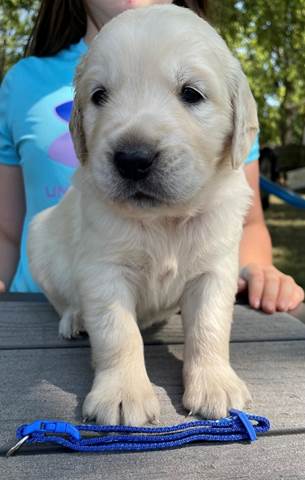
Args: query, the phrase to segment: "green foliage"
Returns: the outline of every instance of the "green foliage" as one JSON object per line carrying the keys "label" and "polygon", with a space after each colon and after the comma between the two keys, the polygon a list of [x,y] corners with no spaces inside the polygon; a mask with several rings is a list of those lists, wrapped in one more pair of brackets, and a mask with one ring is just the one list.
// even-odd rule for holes
{"label": "green foliage", "polygon": [[[248,0],[210,0],[210,13],[212,22],[226,40],[229,46],[241,61],[243,68],[249,79],[251,87],[258,104],[261,129],[261,143],[283,145],[290,143],[301,143],[305,122],[305,0],[274,0],[270,3],[263,0],[252,1]],[[22,56],[33,21],[34,16],[40,3],[38,0],[1,0],[0,11],[0,27],[2,34],[0,38],[0,80],[8,69]]]}
{"label": "green foliage", "polygon": [[33,18],[36,13],[39,4],[39,0],[1,0],[0,9],[0,80],[7,70],[22,57],[33,22]]}
{"label": "green foliage", "polygon": [[215,7],[212,16],[213,22],[237,56],[240,60],[244,70],[248,77],[253,92],[258,104],[261,129],[261,143],[277,144],[284,145],[290,143],[301,143],[305,122],[305,0],[274,0],[270,3],[263,0],[252,1],[248,0],[236,1],[228,0],[224,2],[216,0],[212,3]]}

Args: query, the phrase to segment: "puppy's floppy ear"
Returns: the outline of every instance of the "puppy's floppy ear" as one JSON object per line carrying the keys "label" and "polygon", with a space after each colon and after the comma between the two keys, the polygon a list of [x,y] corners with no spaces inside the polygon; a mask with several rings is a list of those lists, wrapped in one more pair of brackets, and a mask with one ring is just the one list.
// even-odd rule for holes
{"label": "puppy's floppy ear", "polygon": [[256,103],[249,86],[248,81],[245,75],[242,71],[240,65],[238,65],[238,75],[236,76],[234,90],[232,93],[233,119],[233,132],[231,150],[231,156],[232,166],[235,170],[241,165],[248,155],[258,131],[259,126],[258,121]]}
{"label": "puppy's floppy ear", "polygon": [[73,108],[71,118],[69,123],[69,127],[73,142],[76,155],[79,160],[81,164],[84,164],[87,158],[87,151],[85,135],[83,127],[83,118],[80,95],[80,79],[84,70],[85,64],[85,60],[83,60],[77,68],[76,75],[74,79],[74,83],[75,91],[74,97]]}

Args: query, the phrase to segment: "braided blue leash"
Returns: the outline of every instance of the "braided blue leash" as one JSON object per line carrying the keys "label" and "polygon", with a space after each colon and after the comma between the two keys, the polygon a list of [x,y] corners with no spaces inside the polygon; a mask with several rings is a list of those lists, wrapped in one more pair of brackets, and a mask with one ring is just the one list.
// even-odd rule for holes
{"label": "braided blue leash", "polygon": [[[7,456],[11,455],[23,444],[29,445],[33,444],[54,443],[75,451],[86,452],[111,452],[157,450],[179,447],[192,442],[233,442],[246,440],[255,441],[257,433],[265,433],[271,428],[268,418],[249,414],[232,408],[228,417],[217,420],[193,421],[167,427],[144,427],[96,425],[74,425],[62,421],[38,420],[30,424],[21,425],[16,431],[17,444],[8,451]],[[95,432],[101,435],[82,437],[81,432]]]}

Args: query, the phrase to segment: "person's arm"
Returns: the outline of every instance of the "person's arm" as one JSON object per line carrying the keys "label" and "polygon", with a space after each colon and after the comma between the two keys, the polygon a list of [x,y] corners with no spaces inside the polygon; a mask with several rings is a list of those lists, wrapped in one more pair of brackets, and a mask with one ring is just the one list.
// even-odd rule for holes
{"label": "person's arm", "polygon": [[250,306],[254,308],[260,308],[267,313],[272,313],[277,310],[282,311],[290,310],[296,307],[300,302],[304,300],[304,291],[301,287],[297,285],[292,277],[284,274],[272,265],[272,245],[270,235],[265,223],[260,197],[259,184],[259,166],[258,161],[254,161],[244,166],[247,180],[254,193],[253,202],[245,221],[240,247],[240,268],[239,291],[248,290],[248,297]]}
{"label": "person's arm", "polygon": [[8,289],[16,269],[19,257],[21,235],[25,212],[25,202],[23,178],[21,168],[17,166],[0,165],[0,294]]}

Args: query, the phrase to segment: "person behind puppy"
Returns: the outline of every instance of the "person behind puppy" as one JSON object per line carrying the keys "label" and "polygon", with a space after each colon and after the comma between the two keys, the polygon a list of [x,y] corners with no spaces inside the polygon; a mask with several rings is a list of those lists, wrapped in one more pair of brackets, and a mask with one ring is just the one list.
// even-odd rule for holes
{"label": "person behind puppy", "polygon": [[[70,184],[72,174],[78,165],[68,128],[68,124],[72,108],[74,73],[82,55],[86,53],[88,46],[101,27],[115,16],[127,9],[159,4],[175,4],[190,8],[202,17],[206,16],[207,1],[193,0],[186,1],[130,0],[43,0],[26,51],[27,56],[12,67],[3,80],[0,97],[0,293],[8,289],[12,292],[38,292],[39,288],[32,279],[26,253],[26,242],[29,223],[38,212],[58,203]],[[239,292],[248,289],[249,304],[254,308],[261,308],[270,314],[276,310],[285,311],[295,308],[304,298],[304,292],[291,277],[282,273],[272,265],[272,247],[269,233],[264,221],[259,192],[258,139],[246,160],[245,171],[247,179],[254,192],[254,202],[246,219],[240,249],[240,267]]]}

